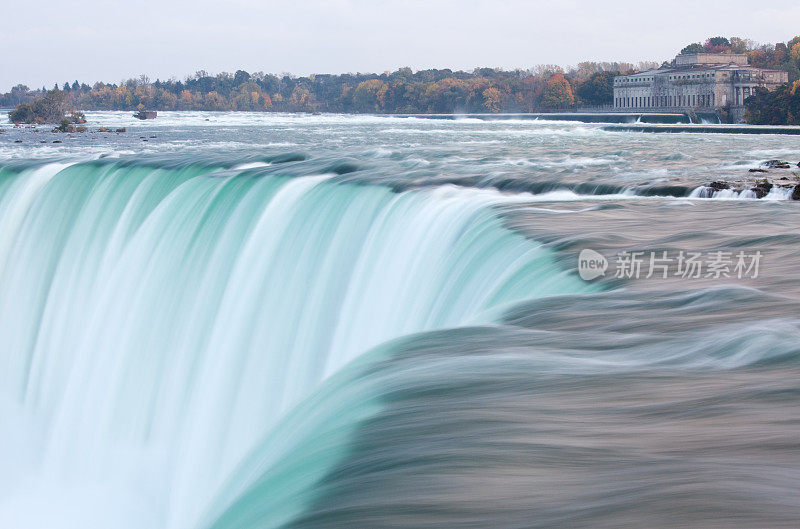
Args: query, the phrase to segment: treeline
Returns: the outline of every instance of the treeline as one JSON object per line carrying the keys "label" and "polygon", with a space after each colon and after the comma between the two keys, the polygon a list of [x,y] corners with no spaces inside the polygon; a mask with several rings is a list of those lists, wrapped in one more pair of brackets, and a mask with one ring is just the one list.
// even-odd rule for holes
{"label": "treeline", "polygon": [[[530,70],[508,70],[483,68],[468,72],[445,69],[413,71],[409,68],[378,74],[311,75],[307,77],[282,76],[241,71],[212,75],[202,70],[184,80],[152,81],[144,76],[116,84],[96,83],[92,86],[76,81],[53,87],[65,93],[69,106],[84,110],[236,110],[259,111],[368,113],[434,113],[529,112],[573,109],[580,106],[599,106],[611,104],[613,97],[613,76],[657,65],[649,63],[632,64],[626,63],[586,62],[567,70],[551,65],[539,66]],[[27,86],[19,85],[0,97],[0,107],[14,107],[41,97],[52,90],[30,90]]]}
{"label": "treeline", "polygon": [[[447,68],[416,71],[406,68],[380,74],[320,74],[303,77],[239,71],[214,75],[201,71],[183,80],[152,81],[145,76],[115,84],[68,82],[51,90],[44,88],[32,90],[20,84],[0,96],[0,107],[11,108],[40,99],[56,91],[63,92],[66,108],[85,110],[215,110],[368,113],[463,113],[538,112],[609,106],[613,100],[613,76],[659,67],[658,63],[584,62],[566,70],[555,65],[542,65],[526,70],[510,70],[479,68],[472,71],[453,71]],[[798,113],[792,110],[793,98],[800,97],[794,82],[800,78],[800,36],[785,43],[761,45],[749,39],[715,37],[683,47],[682,53],[746,53],[752,66],[789,71],[790,85],[775,92],[758,91],[748,102],[747,119],[754,123],[797,123]]]}
{"label": "treeline", "polygon": [[747,99],[746,104],[745,121],[751,124],[774,125],[800,125],[800,79],[794,82],[784,85],[773,91],[768,91],[762,88],[757,88],[754,95]]}

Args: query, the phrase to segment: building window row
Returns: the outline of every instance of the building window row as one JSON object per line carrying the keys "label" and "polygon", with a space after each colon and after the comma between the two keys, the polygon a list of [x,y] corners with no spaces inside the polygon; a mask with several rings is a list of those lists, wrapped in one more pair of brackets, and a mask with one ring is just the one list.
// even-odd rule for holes
{"label": "building window row", "polygon": [[715,99],[714,94],[701,94],[699,95],[684,95],[650,96],[622,97],[615,98],[614,104],[616,108],[649,108],[672,107],[715,107]]}
{"label": "building window row", "polygon": [[651,82],[655,79],[652,77],[646,77],[642,78],[632,77],[619,77],[615,79],[615,82],[622,83],[634,83],[647,82]]}
{"label": "building window row", "polygon": [[[669,76],[669,80],[679,80],[702,79],[712,79],[715,77],[715,73],[702,73],[698,74],[671,75]],[[626,83],[654,82],[654,77],[619,77],[615,79],[615,83],[619,84]],[[723,75],[727,77],[727,73]]]}
{"label": "building window row", "polygon": [[673,75],[669,77],[670,80],[689,79],[705,79],[714,77],[714,73],[702,73],[704,74],[699,74],[677,75]]}

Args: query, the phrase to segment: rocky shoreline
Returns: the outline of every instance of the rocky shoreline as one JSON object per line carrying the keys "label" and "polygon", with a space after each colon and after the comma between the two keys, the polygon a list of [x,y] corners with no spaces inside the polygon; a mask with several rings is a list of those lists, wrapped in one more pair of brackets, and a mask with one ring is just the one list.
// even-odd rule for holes
{"label": "rocky shoreline", "polygon": [[705,186],[708,191],[707,196],[712,197],[722,193],[743,195],[752,194],[754,198],[759,199],[764,198],[778,190],[782,190],[793,200],[800,200],[800,162],[794,163],[776,159],[763,162],[759,167],[748,169],[752,175],[762,175],[757,179],[748,178],[732,181],[713,181]]}
{"label": "rocky shoreline", "polygon": [[[42,133],[56,133],[54,134],[66,133],[69,138],[74,138],[76,134],[86,133],[90,134],[101,133],[124,133],[128,130],[124,127],[116,128],[108,128],[104,126],[100,126],[96,129],[92,129],[85,125],[85,121],[79,124],[67,122],[66,121],[49,130],[41,128],[41,124],[37,125],[33,124],[14,124],[13,129],[28,129],[29,132],[37,134]],[[19,138],[14,140],[14,143],[24,143],[23,139]],[[54,139],[51,143],[63,143],[62,139]],[[5,133],[7,129],[0,129],[0,134]],[[48,143],[48,140],[42,140],[38,143]]]}

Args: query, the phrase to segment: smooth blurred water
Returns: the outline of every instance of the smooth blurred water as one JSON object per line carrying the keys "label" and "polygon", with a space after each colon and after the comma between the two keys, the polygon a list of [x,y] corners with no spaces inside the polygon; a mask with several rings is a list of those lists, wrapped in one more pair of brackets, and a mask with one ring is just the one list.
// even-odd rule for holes
{"label": "smooth blurred water", "polygon": [[0,124],[6,132],[0,135],[0,159],[118,156],[150,154],[205,155],[213,151],[243,158],[294,151],[311,154],[318,159],[357,156],[360,169],[377,168],[371,176],[424,184],[452,183],[509,190],[539,192],[546,189],[577,188],[584,193],[617,191],[634,186],[655,187],[655,194],[687,195],[697,186],[712,181],[764,177],[747,171],[768,159],[785,158],[794,163],[800,162],[800,138],[769,135],[684,134],[643,134],[604,131],[601,124],[517,120],[488,122],[475,119],[444,120],[348,115],[308,115],[202,112],[161,112],[156,120],[139,121],[127,112],[89,112],[89,129],[126,127],[127,133],[77,133],[72,135],[52,133],[45,126],[17,128]]}
{"label": "smooth blurred water", "polygon": [[[125,113],[89,113],[90,126],[126,127],[128,132],[66,135],[7,126],[0,139],[0,521],[2,527],[794,527],[800,516],[800,422],[797,203],[778,195],[760,200],[697,199],[704,182],[753,178],[746,170],[769,158],[800,159],[800,139],[794,137],[615,133],[580,123],[448,121],[360,116],[306,116],[230,113],[165,113],[143,124]],[[602,251],[761,251],[764,257],[758,278],[579,279],[576,256],[584,247]]]}

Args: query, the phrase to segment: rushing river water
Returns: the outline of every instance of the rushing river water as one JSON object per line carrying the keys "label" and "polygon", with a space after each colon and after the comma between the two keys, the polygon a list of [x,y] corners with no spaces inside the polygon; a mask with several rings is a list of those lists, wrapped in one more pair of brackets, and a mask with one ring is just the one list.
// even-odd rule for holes
{"label": "rushing river water", "polygon": [[[0,294],[0,528],[491,527],[797,527],[800,511],[800,203],[788,199],[800,169],[772,170],[767,176],[788,185],[756,201],[749,192],[709,194],[707,184],[717,181],[756,183],[751,169],[772,158],[800,162],[800,137],[608,132],[598,124],[222,113],[163,113],[155,121],[137,122],[127,113],[89,113],[90,127],[127,128],[125,133],[54,134],[43,128],[0,125]],[[578,269],[586,249],[608,267],[599,278],[583,280]],[[687,274],[685,257],[692,255],[703,268]]]}

